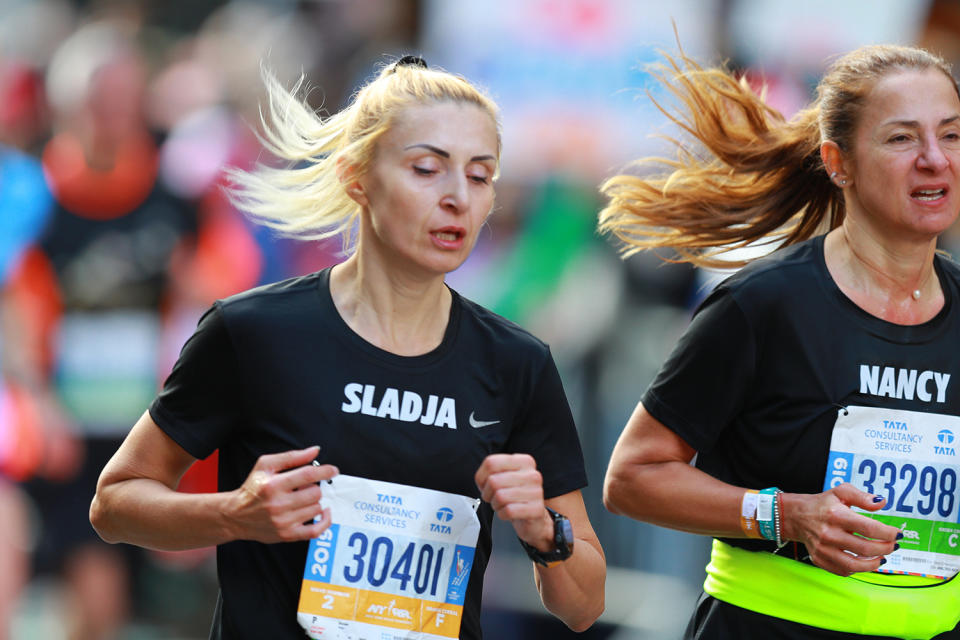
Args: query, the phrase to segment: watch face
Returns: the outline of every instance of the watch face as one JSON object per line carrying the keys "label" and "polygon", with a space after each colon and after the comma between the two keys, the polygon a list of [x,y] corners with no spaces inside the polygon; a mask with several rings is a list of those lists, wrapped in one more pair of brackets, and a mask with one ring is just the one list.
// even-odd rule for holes
{"label": "watch face", "polygon": [[563,542],[568,548],[572,548],[574,539],[571,522],[565,516],[556,521],[558,532],[562,537]]}

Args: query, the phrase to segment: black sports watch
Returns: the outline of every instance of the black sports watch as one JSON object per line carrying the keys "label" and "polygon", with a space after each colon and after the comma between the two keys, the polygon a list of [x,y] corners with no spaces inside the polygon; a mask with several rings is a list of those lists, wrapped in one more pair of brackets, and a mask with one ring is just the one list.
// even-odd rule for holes
{"label": "black sports watch", "polygon": [[541,551],[518,537],[519,541],[529,558],[537,564],[548,567],[553,566],[569,558],[573,554],[574,538],[572,527],[568,518],[546,506],[546,509],[553,521],[554,527],[554,539],[555,549],[546,552]]}

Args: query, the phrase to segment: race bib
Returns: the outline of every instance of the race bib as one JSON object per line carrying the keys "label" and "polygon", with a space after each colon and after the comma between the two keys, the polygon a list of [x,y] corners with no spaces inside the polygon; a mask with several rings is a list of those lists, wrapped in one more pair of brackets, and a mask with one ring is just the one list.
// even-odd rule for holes
{"label": "race bib", "polygon": [[879,572],[948,578],[960,571],[960,540],[957,450],[960,446],[960,417],[900,410],[852,406],[840,411],[833,432],[824,491],[847,481],[862,490],[886,498],[885,506],[878,512],[859,511],[886,524],[900,528],[903,534],[899,550],[889,555]]}
{"label": "race bib", "polygon": [[321,536],[310,541],[298,608],[298,621],[310,638],[337,640],[441,640],[459,637],[464,602],[480,526],[476,513],[480,500],[460,495],[339,474],[323,486],[323,506],[331,508],[333,523]]}

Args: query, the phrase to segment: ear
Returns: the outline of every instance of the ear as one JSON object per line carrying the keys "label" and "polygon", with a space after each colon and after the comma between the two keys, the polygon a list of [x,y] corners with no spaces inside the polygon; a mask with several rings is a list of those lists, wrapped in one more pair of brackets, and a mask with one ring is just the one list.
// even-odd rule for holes
{"label": "ear", "polygon": [[838,186],[842,187],[847,185],[851,180],[844,154],[836,142],[829,140],[822,143],[820,147],[820,153],[822,161],[829,176],[831,181]]}
{"label": "ear", "polygon": [[366,206],[368,202],[363,186],[357,174],[356,166],[349,163],[343,158],[339,158],[336,164],[337,176],[348,196],[360,206]]}

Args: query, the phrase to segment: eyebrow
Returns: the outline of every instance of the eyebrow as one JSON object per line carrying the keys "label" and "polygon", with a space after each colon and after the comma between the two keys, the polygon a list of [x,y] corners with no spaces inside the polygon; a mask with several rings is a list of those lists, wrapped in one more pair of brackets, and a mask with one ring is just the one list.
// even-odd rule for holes
{"label": "eyebrow", "polygon": [[[404,147],[404,150],[408,150],[416,148],[424,148],[444,158],[450,158],[450,153],[433,145],[426,143],[416,143]],[[491,160],[496,161],[495,156],[488,154],[484,155],[474,156],[470,158],[470,162],[479,162]]]}
{"label": "eyebrow", "polygon": [[[920,122],[913,120],[896,120],[885,123],[889,126],[895,125],[911,127],[915,128],[920,126]],[[947,125],[960,120],[960,114],[940,120],[939,126]]]}

